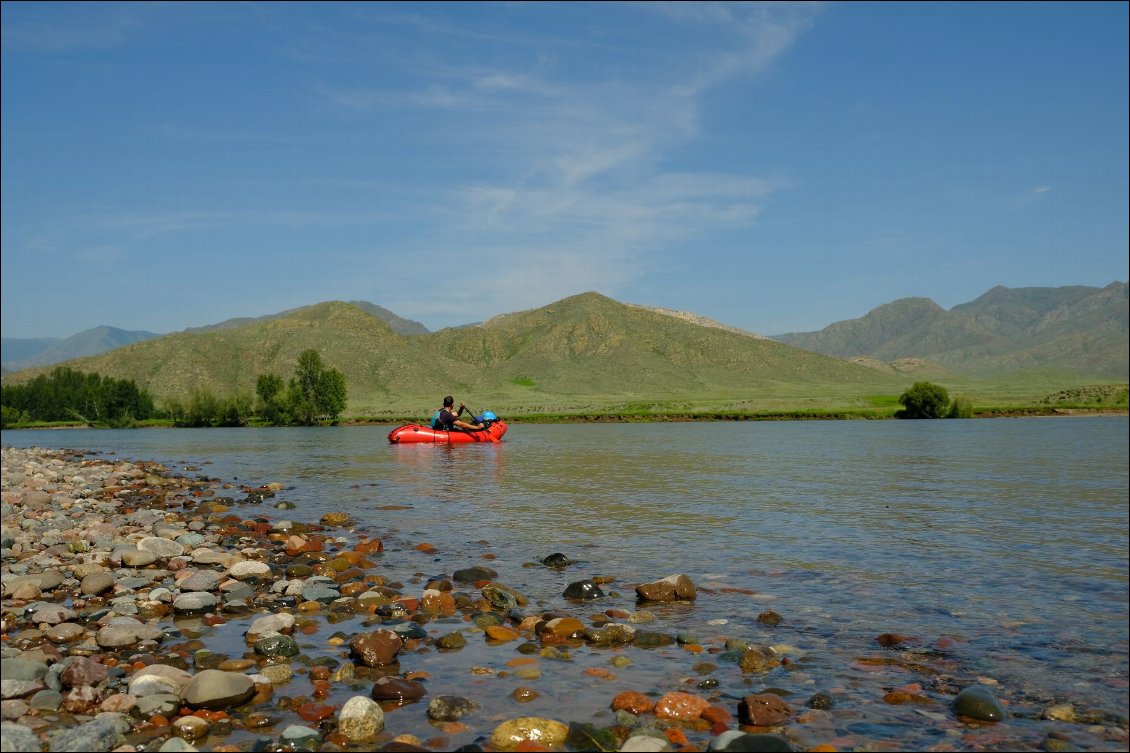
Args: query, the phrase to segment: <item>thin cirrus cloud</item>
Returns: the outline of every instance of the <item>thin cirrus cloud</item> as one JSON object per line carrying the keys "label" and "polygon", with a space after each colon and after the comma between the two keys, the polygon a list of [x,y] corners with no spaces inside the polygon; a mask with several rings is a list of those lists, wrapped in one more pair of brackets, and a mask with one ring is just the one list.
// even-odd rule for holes
{"label": "thin cirrus cloud", "polygon": [[[611,291],[647,269],[649,257],[661,258],[669,242],[753,221],[771,194],[791,187],[787,179],[707,171],[686,173],[662,167],[669,154],[694,142],[700,134],[700,97],[734,76],[755,75],[771,65],[809,25],[819,6],[758,6],[662,3],[640,7],[647,12],[676,17],[700,28],[691,33],[713,33],[728,43],[708,55],[680,58],[641,84],[620,78],[614,67],[601,75],[579,76],[551,62],[526,71],[496,66],[460,66],[454,61],[431,61],[419,70],[412,86],[368,87],[322,85],[320,92],[331,104],[361,112],[384,111],[394,117],[413,110],[444,109],[451,141],[464,149],[485,145],[496,161],[476,175],[474,169],[437,193],[431,210],[445,217],[444,229],[433,234],[429,247],[459,246],[471,254],[474,247],[494,250],[481,254],[499,277],[514,273],[524,282],[513,290],[537,289],[536,298],[543,302],[590,284]],[[616,273],[603,263],[615,247]],[[504,260],[499,248],[510,248],[518,259]],[[572,268],[601,270],[593,275]]]}
{"label": "thin cirrus cloud", "polygon": [[1051,186],[1038,186],[1027,191],[1013,200],[1012,205],[1013,208],[1021,208],[1029,206],[1043,199],[1049,193],[1053,190]]}

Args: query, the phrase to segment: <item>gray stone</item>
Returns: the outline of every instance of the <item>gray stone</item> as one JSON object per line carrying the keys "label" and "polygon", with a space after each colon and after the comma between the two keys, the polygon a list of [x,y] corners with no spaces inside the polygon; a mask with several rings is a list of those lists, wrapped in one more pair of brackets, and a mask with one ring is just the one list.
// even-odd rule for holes
{"label": "gray stone", "polygon": [[266,578],[271,576],[272,572],[271,567],[267,563],[251,560],[245,560],[231,565],[228,572],[231,577],[240,580],[250,578]]}
{"label": "gray stone", "polygon": [[128,682],[129,693],[138,697],[144,697],[163,694],[178,694],[193,677],[189,672],[172,666],[160,664],[154,664],[146,667],[130,676]]}
{"label": "gray stone", "polygon": [[364,696],[354,696],[346,702],[339,713],[337,731],[346,736],[351,742],[360,743],[370,740],[380,733],[385,724],[384,713],[380,705],[374,701]]}
{"label": "gray stone", "polygon": [[79,624],[68,622],[53,626],[44,631],[44,635],[51,641],[55,643],[67,643],[81,638],[85,634],[85,629]]}
{"label": "gray stone", "polygon": [[13,657],[0,660],[0,675],[3,679],[14,680],[41,680],[46,675],[48,667],[45,662],[23,657]]}
{"label": "gray stone", "polygon": [[220,581],[220,577],[218,573],[208,570],[200,570],[179,582],[178,586],[182,592],[192,592],[211,591],[219,587]]}
{"label": "gray stone", "polygon": [[45,683],[41,680],[13,680],[5,678],[0,680],[0,699],[4,700],[19,699],[30,696],[46,687]]}
{"label": "gray stone", "polygon": [[131,549],[125,549],[120,551],[120,558],[123,564],[131,568],[144,567],[157,561],[158,557],[154,552],[133,548]]}
{"label": "gray stone", "polygon": [[1001,721],[1007,718],[1007,714],[994,695],[987,687],[978,685],[966,688],[960,692],[953,702],[954,714],[982,721]]}
{"label": "gray stone", "polygon": [[158,750],[161,753],[191,753],[200,750],[180,737],[174,736],[167,739]]}
{"label": "gray stone", "polygon": [[161,715],[168,718],[176,714],[181,705],[179,695],[164,693],[142,697],[137,700],[137,712],[142,718],[147,719],[156,715]]}
{"label": "gray stone", "polygon": [[249,637],[264,635],[271,632],[284,633],[292,630],[295,624],[295,618],[293,614],[287,613],[277,613],[255,619],[248,628],[247,635]]}
{"label": "gray stone", "polygon": [[94,572],[82,578],[80,586],[80,592],[85,595],[99,595],[114,588],[114,578],[112,574],[107,572]]}
{"label": "gray stone", "polygon": [[476,709],[478,705],[469,699],[459,696],[439,696],[430,701],[427,710],[427,716],[431,719],[439,721],[456,721]]}
{"label": "gray stone", "polygon": [[27,727],[19,724],[8,722],[0,726],[0,749],[6,753],[10,751],[14,753],[39,753],[41,747],[37,736]]}
{"label": "gray stone", "polygon": [[45,623],[49,625],[54,625],[75,620],[78,616],[73,610],[64,606],[56,604],[40,604],[34,608],[29,618],[33,623]]}
{"label": "gray stone", "polygon": [[172,540],[156,536],[141,539],[137,544],[137,549],[143,551],[151,552],[159,558],[177,557],[183,554],[185,550],[184,546]]}
{"label": "gray stone", "polygon": [[132,645],[143,640],[163,640],[164,634],[162,630],[154,626],[147,625],[132,617],[125,616],[114,618],[97,632],[95,639],[98,645],[103,648],[120,648]]}
{"label": "gray stone", "polygon": [[254,682],[249,676],[240,673],[217,670],[204,670],[196,675],[182,690],[180,696],[183,701],[191,707],[218,710],[240,705],[255,695]]}
{"label": "gray stone", "polygon": [[215,608],[217,601],[216,597],[205,591],[195,591],[183,594],[173,600],[173,608],[175,612],[183,614],[191,614],[205,612]]}
{"label": "gray stone", "polygon": [[52,736],[49,741],[49,750],[53,753],[64,753],[73,751],[77,753],[86,751],[99,752],[109,751],[123,743],[124,739],[115,720],[101,715],[91,721],[74,727],[64,729]]}

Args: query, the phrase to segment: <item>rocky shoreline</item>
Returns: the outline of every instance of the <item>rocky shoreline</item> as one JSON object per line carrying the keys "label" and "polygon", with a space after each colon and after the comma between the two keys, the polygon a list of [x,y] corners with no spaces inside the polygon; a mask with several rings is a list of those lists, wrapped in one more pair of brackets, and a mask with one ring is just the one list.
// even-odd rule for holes
{"label": "rocky shoreline", "polygon": [[[282,484],[250,487],[197,475],[182,475],[156,463],[100,459],[77,451],[4,448],[2,476],[2,747],[4,751],[625,750],[840,750],[852,744],[836,737],[828,718],[837,696],[828,689],[786,701],[770,689],[741,695],[737,703],[722,698],[710,673],[690,679],[684,690],[609,692],[606,719],[571,721],[567,707],[558,716],[522,715],[521,706],[538,697],[539,661],[559,661],[580,648],[608,652],[611,668],[656,645],[676,645],[705,658],[733,662],[751,679],[791,663],[787,648],[655,631],[648,605],[695,600],[694,581],[681,573],[635,586],[638,609],[587,614],[588,599],[602,595],[600,579],[575,581],[561,596],[577,610],[540,611],[483,564],[405,584],[387,577],[382,541],[353,532],[348,514],[331,512],[316,524],[255,516],[248,506],[266,503],[287,510],[275,497]],[[504,670],[472,666],[471,676],[509,673],[524,682],[509,694],[510,716],[481,713],[487,699],[469,678],[465,694],[437,695],[428,682],[473,639],[507,656]],[[885,703],[929,705],[953,734],[1008,718],[1006,708],[987,686],[954,687],[945,707],[913,685],[893,691]],[[427,707],[418,729],[406,732],[385,722],[408,704]],[[1116,746],[1126,742],[1125,730],[1098,725],[1096,732]],[[1075,722],[1075,710],[1067,705],[1046,711],[1048,718]],[[1043,749],[1067,749],[1073,742],[1049,733]],[[538,566],[567,567],[569,558],[555,553]],[[612,671],[593,667],[584,674],[611,678]],[[439,657],[422,670],[413,657]],[[770,624],[780,617],[767,611],[758,620]],[[228,623],[244,629],[233,639]],[[879,636],[897,646],[900,636]]]}

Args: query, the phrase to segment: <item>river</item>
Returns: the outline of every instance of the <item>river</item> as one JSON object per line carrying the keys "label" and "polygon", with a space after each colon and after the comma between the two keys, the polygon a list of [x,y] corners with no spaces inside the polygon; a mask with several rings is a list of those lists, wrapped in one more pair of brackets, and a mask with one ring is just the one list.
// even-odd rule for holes
{"label": "river", "polygon": [[[788,670],[763,682],[743,678],[726,688],[727,667],[718,668],[722,698],[737,698],[770,684],[788,693],[798,708],[816,690],[832,690],[839,698],[833,718],[838,738],[862,745],[922,748],[958,740],[959,733],[935,723],[947,710],[883,704],[885,691],[927,679],[939,691],[973,681],[988,685],[1011,706],[1016,741],[1038,740],[1051,723],[1037,718],[1051,704],[1069,704],[1091,723],[1124,726],[1128,711],[1128,430],[1126,416],[948,421],[835,421],[565,425],[513,425],[501,444],[456,446],[388,445],[386,427],[255,429],[5,431],[3,445],[82,449],[148,460],[250,485],[278,481],[297,510],[256,509],[254,513],[314,522],[328,511],[346,511],[360,522],[360,531],[386,540],[386,557],[408,583],[490,560],[500,580],[530,597],[532,609],[573,609],[583,616],[611,607],[635,609],[632,584],[685,572],[700,590],[693,606],[658,608],[657,630],[740,637],[778,646],[795,660]],[[542,700],[526,711],[601,718],[611,695],[592,692],[591,678],[546,672]],[[618,687],[672,689],[705,672],[698,658],[672,648],[655,650],[657,659],[617,670]],[[612,597],[578,608],[560,597],[569,581],[609,575]],[[564,572],[531,565],[556,551],[577,561]],[[887,632],[907,637],[898,651],[881,648],[876,639]],[[1101,738],[1073,728],[1079,747],[1101,749]],[[605,666],[605,656],[581,651],[576,663]],[[769,609],[782,617],[776,628],[756,622]],[[911,659],[930,664],[930,672],[916,676]],[[466,661],[488,660],[469,651]]]}

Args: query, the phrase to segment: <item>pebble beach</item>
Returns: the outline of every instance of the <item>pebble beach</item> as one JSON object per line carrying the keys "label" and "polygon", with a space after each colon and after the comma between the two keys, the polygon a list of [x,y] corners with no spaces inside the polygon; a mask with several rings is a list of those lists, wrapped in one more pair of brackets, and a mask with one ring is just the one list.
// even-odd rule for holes
{"label": "pebble beach", "polygon": [[[278,497],[287,479],[253,487],[151,462],[102,458],[76,451],[4,447],[2,474],[2,749],[6,751],[667,750],[879,750],[866,739],[844,737],[835,720],[842,689],[833,687],[791,692],[778,686],[801,656],[795,647],[725,634],[723,626],[704,625],[692,633],[665,630],[662,609],[693,605],[699,594],[687,563],[677,562],[648,582],[630,583],[579,573],[562,594],[525,593],[498,579],[492,556],[441,573],[403,572],[380,538],[360,532],[346,511],[307,521]],[[902,652],[908,637],[876,630],[876,656],[860,660],[916,670],[921,679],[885,689],[875,703],[916,708],[937,737],[932,750],[1126,750],[1127,721],[1060,703],[1022,709],[1032,723],[1016,729],[1006,723],[1021,710],[989,683],[922,665],[922,657]],[[571,670],[599,688],[601,715],[575,718],[564,704],[549,714],[536,702],[555,673]],[[680,687],[625,687],[616,681],[618,668],[657,661],[658,646],[674,647],[695,660]],[[568,569],[567,551],[524,566]],[[767,609],[757,620],[769,630],[782,616]],[[600,661],[572,662],[579,651]]]}

